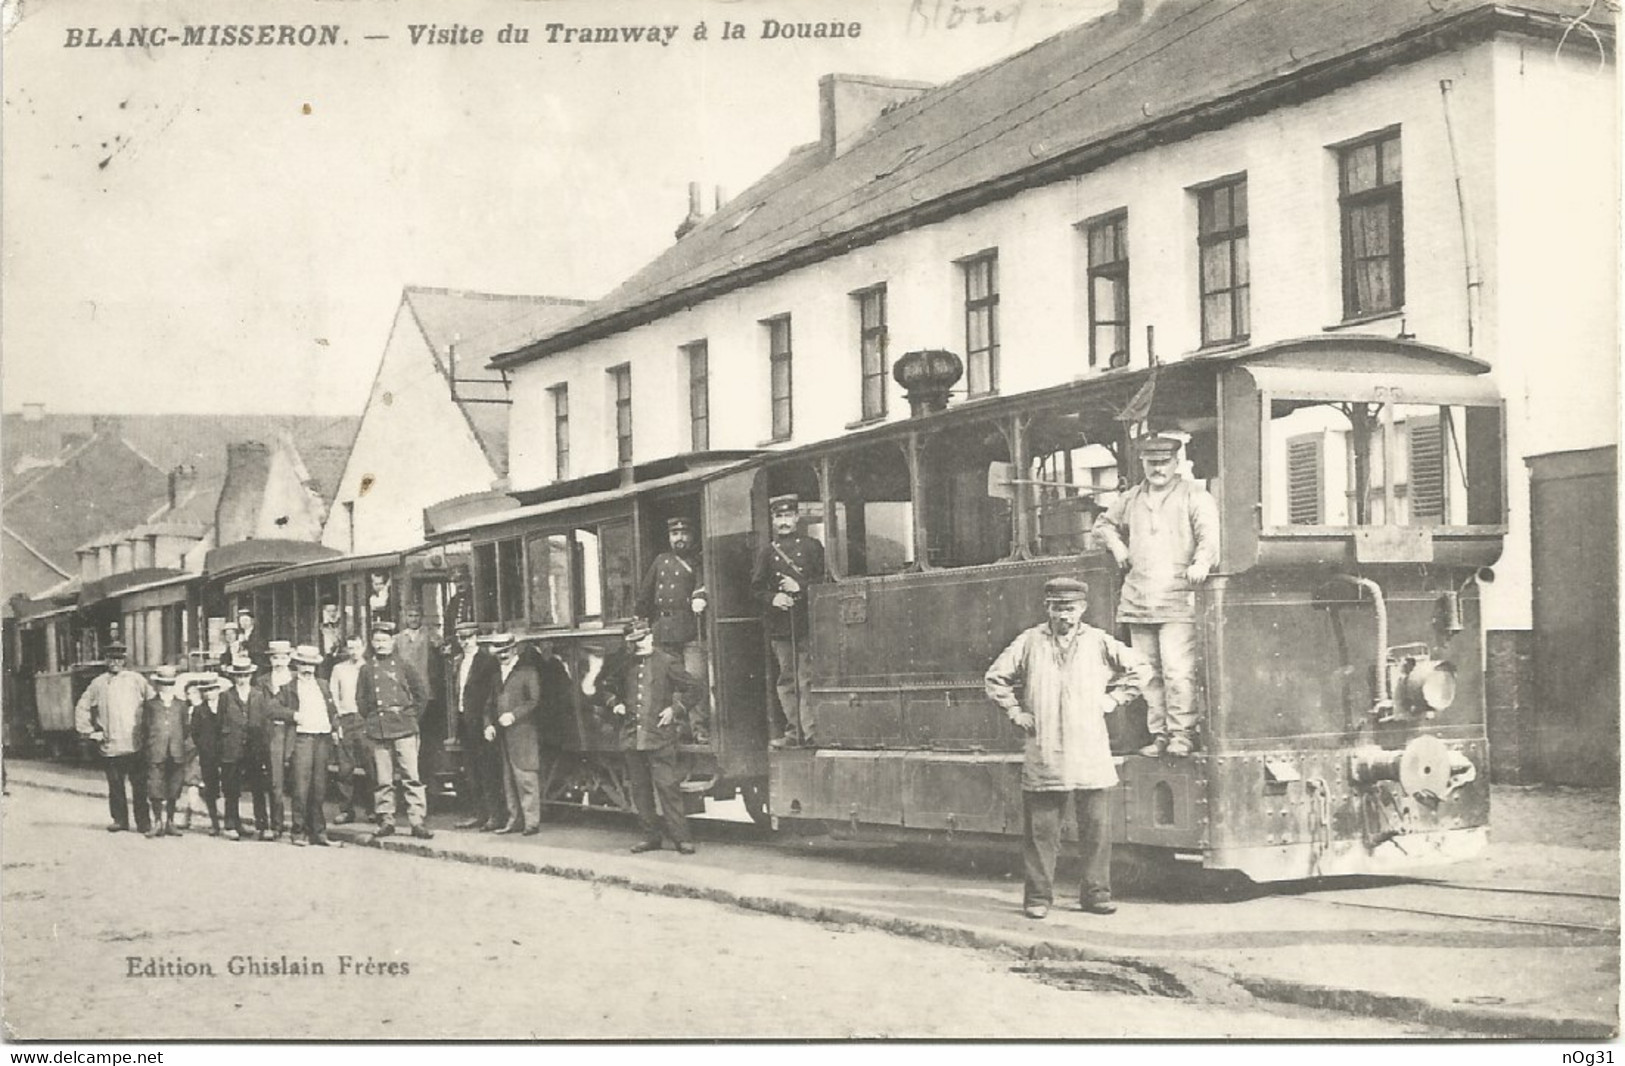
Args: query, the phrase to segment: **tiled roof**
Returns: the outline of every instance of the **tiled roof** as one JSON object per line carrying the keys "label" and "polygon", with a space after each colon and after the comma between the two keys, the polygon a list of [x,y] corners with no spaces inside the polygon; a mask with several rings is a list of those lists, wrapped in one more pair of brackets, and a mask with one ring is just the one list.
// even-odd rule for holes
{"label": "tiled roof", "polygon": [[1115,14],[1073,28],[1008,58],[925,93],[884,113],[849,149],[831,159],[818,144],[794,150],[784,164],[701,224],[600,301],[532,345],[512,348],[496,362],[506,367],[640,324],[702,299],[962,211],[1020,188],[1084,171],[1146,144],[1143,134],[1152,127],[1169,140],[1215,125],[1178,126],[1212,105],[1292,83],[1300,101],[1308,77],[1358,76],[1344,61],[1390,42],[1447,42],[1455,31],[1485,33],[1489,17],[1571,19],[1589,10],[1586,0],[1543,0],[1519,8],[1473,0],[1166,0],[1141,20],[1131,0]]}
{"label": "tiled roof", "polygon": [[[539,338],[586,307],[586,300],[547,296],[508,295],[408,285],[402,294],[450,387],[452,372],[449,351],[456,344],[456,372],[458,379],[486,379],[490,384],[458,384],[458,392],[477,398],[501,398],[504,394],[496,376],[485,368],[491,357]],[[496,473],[505,475],[507,467],[508,408],[505,404],[459,401],[458,405]]]}

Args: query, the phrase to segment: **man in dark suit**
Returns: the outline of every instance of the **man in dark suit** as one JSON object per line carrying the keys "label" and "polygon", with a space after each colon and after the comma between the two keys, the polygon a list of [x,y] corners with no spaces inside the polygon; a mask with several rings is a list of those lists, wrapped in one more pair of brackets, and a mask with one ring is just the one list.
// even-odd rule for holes
{"label": "man in dark suit", "polygon": [[220,737],[221,784],[225,799],[225,825],[240,840],[248,839],[241,829],[239,801],[242,787],[246,782],[251,792],[255,821],[263,840],[271,840],[268,816],[268,795],[269,773],[267,762],[269,745],[266,733],[271,724],[271,698],[252,682],[257,669],[247,661],[226,667],[224,671],[234,684],[220,696]]}
{"label": "man in dark suit", "polygon": [[219,836],[221,832],[219,801],[221,789],[221,718],[219,702],[223,684],[217,677],[194,675],[186,684],[185,689],[189,710],[187,730],[195,751],[198,792],[208,812],[211,824],[210,836]]}
{"label": "man in dark suit", "polygon": [[678,733],[676,701],[706,699],[706,683],[686,672],[676,658],[654,646],[654,635],[646,622],[636,618],[625,629],[625,645],[609,657],[587,695],[614,718],[620,731],[620,746],[627,755],[633,798],[645,838],[630,849],[634,854],[662,848],[662,834],[672,840],[681,855],[695,852],[684,812],[677,752]]}
{"label": "man in dark suit", "polygon": [[456,828],[492,831],[502,828],[508,820],[504,797],[502,756],[498,744],[485,738],[486,711],[502,681],[496,658],[480,643],[478,623],[463,620],[455,626],[461,650],[453,665],[453,698],[465,770],[464,776],[473,801],[472,816],[457,824]]}
{"label": "man in dark suit", "polygon": [[496,832],[535,835],[540,827],[539,746],[537,736],[537,713],[540,702],[540,678],[534,668],[519,662],[520,651],[516,637],[504,634],[492,638],[492,646],[499,668],[498,686],[487,704],[485,739],[499,744],[502,750],[504,793],[509,814],[508,821]]}

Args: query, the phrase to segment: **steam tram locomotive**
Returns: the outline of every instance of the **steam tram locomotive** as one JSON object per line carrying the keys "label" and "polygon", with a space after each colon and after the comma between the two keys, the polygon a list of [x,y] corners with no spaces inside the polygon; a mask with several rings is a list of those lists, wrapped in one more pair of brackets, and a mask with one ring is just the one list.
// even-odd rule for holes
{"label": "steam tram locomotive", "polygon": [[[1153,858],[1239,872],[1260,881],[1397,870],[1469,856],[1486,842],[1489,814],[1480,589],[1501,549],[1506,513],[1504,407],[1482,361],[1415,342],[1380,338],[1318,337],[1201,356],[1151,369],[1116,370],[1045,390],[917,409],[913,415],[784,452],[696,453],[516,493],[498,512],[432,523],[427,546],[401,555],[347,559],[307,557],[214,582],[212,597],[258,604],[263,633],[308,639],[323,600],[341,603],[347,631],[359,633],[379,591],[421,607],[430,628],[465,618],[520,635],[544,668],[543,799],[552,804],[631,810],[617,732],[583,696],[634,612],[638,580],[665,543],[666,518],[697,517],[708,602],[700,626],[709,661],[712,728],[705,742],[679,745],[689,813],[737,795],[761,825],[818,822],[845,834],[992,842],[1020,834],[1022,735],[984,695],[982,674],[1001,649],[1042,616],[1042,584],[1058,574],[1089,583],[1088,622],[1113,631],[1120,572],[1089,530],[1108,498],[1139,477],[1128,424],[1185,438],[1190,471],[1217,499],[1222,527],[1219,566],[1198,591],[1201,737],[1195,756],[1146,758],[1143,704],[1109,716],[1121,784],[1114,792],[1114,840]],[[768,499],[791,491],[801,498],[804,529],[825,544],[831,580],[810,587],[811,698],[819,747],[781,750],[768,746],[776,701],[761,606],[749,585],[755,557],[769,541]],[[459,759],[456,699],[442,688],[449,788]],[[61,604],[40,617],[63,626],[85,610]]]}
{"label": "steam tram locomotive", "polygon": [[[709,606],[702,620],[715,722],[708,743],[681,745],[690,808],[738,793],[761,822],[819,821],[847,833],[986,840],[1020,834],[1021,735],[983,694],[982,672],[1006,643],[1041,616],[1042,583],[1059,574],[1090,584],[1089,622],[1113,630],[1119,571],[1089,530],[1106,497],[1137,477],[1124,410],[1156,430],[1185,437],[1192,475],[1208,484],[1222,516],[1221,562],[1198,596],[1203,723],[1200,750],[1191,758],[1143,758],[1144,706],[1112,716],[1121,779],[1113,814],[1115,840],[1161,856],[1271,880],[1399,869],[1469,855],[1485,842],[1489,817],[1479,583],[1489,580],[1505,529],[1504,412],[1483,362],[1423,344],[1376,338],[1305,338],[934,410],[796,449],[754,456],[699,454],[547,487],[504,513],[449,526],[435,536],[470,543],[476,620],[537,642],[573,681],[544,724],[544,796],[549,802],[629,807],[613,730],[594,715],[579,692],[619,640],[616,623],[633,614],[637,579],[661,547],[667,516],[699,517]],[[811,589],[812,698],[819,748],[775,750],[767,744],[774,697],[760,611],[749,584],[754,556],[767,543],[769,497],[797,492],[808,532],[825,543],[832,579]]]}

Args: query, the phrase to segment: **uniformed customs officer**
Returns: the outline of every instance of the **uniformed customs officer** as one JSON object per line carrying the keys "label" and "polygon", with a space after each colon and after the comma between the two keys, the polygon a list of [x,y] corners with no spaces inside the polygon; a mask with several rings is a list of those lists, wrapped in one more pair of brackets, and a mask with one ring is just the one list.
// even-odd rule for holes
{"label": "uniformed customs officer", "polygon": [[753,592],[765,609],[766,626],[777,671],[776,691],[786,723],[783,735],[772,742],[773,747],[816,745],[814,714],[810,699],[810,666],[811,636],[808,605],[808,586],[826,580],[824,546],[799,531],[799,496],[785,493],[770,500],[772,539],[757,556],[752,577]]}
{"label": "uniformed customs officer", "polygon": [[186,704],[177,694],[178,675],[174,666],[164,665],[155,670],[150,681],[156,692],[143,704],[142,735],[152,820],[146,835],[150,838],[181,835],[174,823],[177,802],[184,785],[185,773],[190,754]]}
{"label": "uniformed customs officer", "polygon": [[389,836],[395,832],[395,786],[398,779],[405,792],[406,812],[413,837],[428,839],[434,835],[425,823],[427,791],[419,773],[419,722],[427,699],[423,681],[408,664],[396,656],[394,644],[396,629],[394,622],[375,618],[370,628],[374,657],[362,666],[358,682],[357,701],[373,751],[376,779],[375,808],[379,824],[376,836]]}
{"label": "uniformed customs officer", "polygon": [[1188,756],[1195,748],[1197,635],[1194,590],[1207,580],[1219,557],[1219,515],[1211,494],[1178,471],[1180,440],[1171,436],[1154,435],[1140,439],[1138,450],[1145,478],[1113,502],[1098,518],[1093,528],[1125,571],[1116,622],[1128,625],[1132,645],[1150,661],[1154,674],[1145,692],[1152,742],[1139,752],[1147,756]]}
{"label": "uniformed customs officer", "polygon": [[1025,630],[1000,654],[984,676],[986,693],[1026,735],[1022,781],[1024,808],[1024,912],[1029,918],[1043,919],[1054,899],[1054,872],[1061,839],[1061,819],[1068,795],[1073,798],[1083,870],[1079,906],[1088,913],[1113,914],[1110,883],[1111,842],[1109,816],[1110,792],[1118,783],[1104,715],[1140,693],[1150,674],[1150,666],[1138,652],[1082,620],[1087,604],[1087,586],[1079,580],[1062,577],[1049,580],[1044,587],[1047,622]]}
{"label": "uniformed customs officer", "polygon": [[626,755],[634,802],[645,838],[630,849],[634,854],[660,849],[663,835],[672,840],[680,854],[690,854],[694,851],[684,810],[677,753],[676,702],[705,700],[706,688],[702,681],[686,672],[678,659],[655,646],[652,630],[643,619],[635,619],[625,627],[625,645],[609,657],[595,680],[584,681],[583,692],[612,718],[620,734],[620,745]]}
{"label": "uniformed customs officer", "polygon": [[[701,639],[703,613],[708,603],[694,520],[685,516],[676,516],[667,519],[669,550],[656,557],[643,578],[638,598],[638,613],[650,620],[656,646],[679,660],[690,675],[706,681],[709,675],[706,649]],[[698,716],[702,711],[691,708],[690,728],[695,744],[709,743],[710,722]]]}

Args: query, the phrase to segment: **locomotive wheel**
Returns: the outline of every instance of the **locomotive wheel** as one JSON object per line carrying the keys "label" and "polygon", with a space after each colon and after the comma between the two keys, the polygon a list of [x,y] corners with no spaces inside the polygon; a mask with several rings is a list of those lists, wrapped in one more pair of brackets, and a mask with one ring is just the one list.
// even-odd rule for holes
{"label": "locomotive wheel", "polygon": [[743,801],[747,812],[754,823],[764,828],[771,828],[771,816],[768,809],[768,791],[765,783],[754,782],[740,785],[739,794]]}

